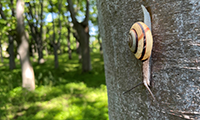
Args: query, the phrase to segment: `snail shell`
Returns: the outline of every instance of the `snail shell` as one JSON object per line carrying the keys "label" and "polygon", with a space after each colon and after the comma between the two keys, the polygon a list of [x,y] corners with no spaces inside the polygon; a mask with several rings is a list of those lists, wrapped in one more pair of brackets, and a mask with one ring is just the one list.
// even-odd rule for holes
{"label": "snail shell", "polygon": [[130,49],[135,55],[135,57],[143,62],[148,59],[151,55],[152,48],[153,44],[153,39],[151,31],[147,25],[145,23],[141,22],[136,22],[138,23],[133,24],[129,32],[129,45]]}
{"label": "snail shell", "polygon": [[152,50],[153,43],[153,39],[151,31],[151,20],[150,15],[146,8],[142,5],[141,5],[144,15],[144,23],[142,22],[138,22],[134,24],[133,25],[130,30],[129,33],[129,45],[130,49],[135,55],[135,57],[143,62],[143,82],[138,84],[132,88],[122,93],[124,94],[134,89],[138,86],[142,84],[147,88],[154,100],[155,100],[155,98],[149,87],[150,85],[150,71],[151,65],[150,58]]}

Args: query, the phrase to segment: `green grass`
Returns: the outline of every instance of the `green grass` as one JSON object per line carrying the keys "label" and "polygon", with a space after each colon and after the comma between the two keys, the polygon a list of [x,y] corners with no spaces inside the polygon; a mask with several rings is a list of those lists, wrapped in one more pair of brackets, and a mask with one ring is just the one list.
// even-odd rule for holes
{"label": "green grass", "polygon": [[8,59],[4,59],[4,63],[0,63],[0,120],[9,120],[13,119],[20,120],[108,120],[108,114],[107,91],[105,83],[105,77],[104,72],[103,61],[99,54],[100,53],[92,53],[91,56],[92,60],[92,64],[93,70],[88,73],[81,73],[81,66],[78,62],[78,58],[76,54],[73,54],[73,60],[68,60],[68,55],[59,55],[59,68],[57,69],[54,68],[54,60],[53,56],[49,56],[45,58],[46,62],[40,66],[36,63],[32,63],[34,68],[35,76],[36,87],[35,91],[30,92],[26,90],[21,87],[22,82],[20,65],[18,60],[16,60],[17,68],[12,71],[9,70]]}

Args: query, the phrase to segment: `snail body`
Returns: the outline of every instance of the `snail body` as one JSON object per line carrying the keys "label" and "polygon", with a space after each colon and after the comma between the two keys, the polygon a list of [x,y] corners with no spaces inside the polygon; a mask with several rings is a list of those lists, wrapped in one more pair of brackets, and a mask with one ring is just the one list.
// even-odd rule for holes
{"label": "snail body", "polygon": [[138,84],[132,88],[123,93],[124,94],[132,90],[138,86],[144,84],[144,85],[148,90],[155,101],[155,98],[149,87],[150,85],[150,66],[151,68],[150,61],[153,44],[153,39],[151,31],[151,21],[150,16],[148,12],[144,6],[142,4],[142,8],[144,15],[144,23],[142,22],[137,22],[133,24],[129,32],[129,40],[128,44],[131,51],[134,53],[135,57],[143,62],[143,82]]}

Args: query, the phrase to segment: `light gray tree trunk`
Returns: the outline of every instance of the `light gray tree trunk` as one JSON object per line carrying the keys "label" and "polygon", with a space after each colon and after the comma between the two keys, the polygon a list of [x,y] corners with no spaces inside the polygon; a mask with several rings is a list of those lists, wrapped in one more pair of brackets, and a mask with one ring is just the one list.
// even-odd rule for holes
{"label": "light gray tree trunk", "polygon": [[[107,0],[97,0],[99,24],[102,41],[104,57],[106,80],[108,94],[109,114],[109,120],[153,120],[151,119],[159,120],[200,119],[200,49],[199,45],[200,39],[200,2],[192,0],[174,0],[162,1],[148,0],[150,1],[142,0],[125,0],[127,1],[117,0],[113,1]],[[128,41],[128,32],[133,23],[139,21],[143,21],[143,15],[141,5],[146,6],[152,17],[152,29],[154,41],[152,56],[152,74],[151,72],[152,84],[151,89],[156,99],[154,103],[151,96],[144,86],[138,87],[132,91],[124,95],[122,93],[142,81],[142,62],[136,59],[129,49],[127,41]]]}
{"label": "light gray tree trunk", "polygon": [[27,32],[25,32],[24,25],[24,20],[23,16],[24,10],[24,4],[23,0],[17,0],[16,14],[17,20],[17,38],[18,48],[18,52],[20,56],[20,60],[22,71],[22,87],[27,89],[30,90],[34,90],[35,88],[35,80],[33,68],[30,61],[29,54],[29,48],[28,37],[29,37]]}

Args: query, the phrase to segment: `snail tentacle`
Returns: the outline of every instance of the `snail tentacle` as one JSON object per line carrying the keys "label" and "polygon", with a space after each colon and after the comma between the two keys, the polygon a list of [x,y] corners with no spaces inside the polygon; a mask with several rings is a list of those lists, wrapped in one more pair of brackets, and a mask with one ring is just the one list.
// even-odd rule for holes
{"label": "snail tentacle", "polygon": [[129,92],[134,89],[140,85],[142,85],[144,83],[142,82],[140,83],[128,90],[122,93],[125,94],[128,92]]}

